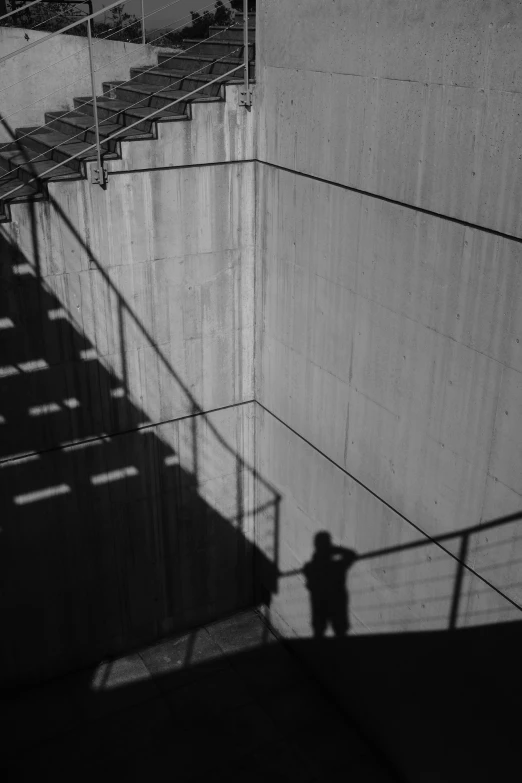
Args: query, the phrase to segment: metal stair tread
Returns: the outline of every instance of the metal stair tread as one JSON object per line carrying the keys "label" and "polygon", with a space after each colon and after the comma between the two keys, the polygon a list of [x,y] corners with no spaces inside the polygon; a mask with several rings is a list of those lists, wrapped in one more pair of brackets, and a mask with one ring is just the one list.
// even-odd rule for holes
{"label": "metal stair tread", "polygon": [[[101,98],[97,100],[98,106],[120,113],[124,113],[142,119],[146,119],[152,113],[156,111],[154,107],[132,106],[128,102],[118,99],[105,99]],[[157,115],[156,113],[152,120],[183,120],[187,119],[187,115],[170,111],[166,109],[159,109]],[[92,98],[83,97],[78,99],[87,105],[92,104]],[[126,127],[120,124],[121,129]]]}
{"label": "metal stair tread", "polygon": [[[47,112],[47,116],[54,120],[59,120],[72,126],[71,129],[76,128],[84,133],[89,132],[95,132],[95,128],[92,116],[79,112],[71,113]],[[99,123],[100,136],[110,135],[115,132],[119,132],[124,137],[148,140],[153,139],[153,134],[149,132],[141,131],[135,128],[126,129],[125,126],[112,122],[110,123],[103,119]]]}
{"label": "metal stair tread", "polygon": [[[165,68],[143,69],[135,68],[134,70],[142,74],[149,74],[163,76],[168,75],[180,80],[192,79],[204,81],[208,82],[219,78],[228,78],[227,74],[214,74],[202,73],[192,74],[188,72],[180,70],[174,70]],[[144,84],[141,81],[140,84]]]}
{"label": "metal stair tread", "polygon": [[[57,162],[52,160],[31,160],[29,156],[21,154],[19,156],[11,159],[13,166],[39,178],[46,175],[48,170],[57,165]],[[64,162],[58,165],[51,173],[52,176],[63,178],[77,178],[81,176]]]}
{"label": "metal stair tread", "polygon": [[43,194],[30,184],[26,184],[21,180],[15,177],[13,180],[2,182],[0,182],[0,200],[5,193],[5,195],[9,194],[14,188],[14,183],[17,183],[22,186],[9,198],[13,201],[33,196],[36,198],[43,199]]}
{"label": "metal stair tread", "polygon": [[[209,101],[214,102],[222,100],[219,96],[200,95],[190,96],[190,90],[170,90],[168,87],[158,90],[158,85],[150,85],[140,82],[136,82],[130,85],[126,82],[119,84],[112,82],[106,82],[109,84],[115,84],[115,86],[146,96],[167,98],[169,100],[176,100],[186,98],[187,101]],[[149,109],[154,107],[144,107]]]}
{"label": "metal stair tread", "polygon": [[[48,148],[48,152],[52,153],[56,149],[64,153],[73,155],[83,149],[83,154],[77,157],[81,159],[96,157],[95,149],[92,144],[79,139],[68,136],[53,129],[42,129],[38,128],[39,133],[27,133],[27,140],[28,146],[31,139]],[[113,158],[118,156],[114,153],[104,152],[104,157]]]}
{"label": "metal stair tread", "polygon": [[[168,57],[167,59],[188,59],[193,60],[196,62],[202,61],[206,63],[211,64],[218,61],[222,63],[234,62],[239,64],[243,62],[243,57],[228,57],[221,59],[214,55],[210,54],[206,55],[196,53],[192,54],[186,53],[178,54],[172,57]],[[158,68],[163,69],[161,63],[167,61],[161,58],[164,58],[168,56],[160,54],[158,58],[159,61]],[[139,65],[134,67],[138,69]],[[253,61],[254,57],[250,60]]]}

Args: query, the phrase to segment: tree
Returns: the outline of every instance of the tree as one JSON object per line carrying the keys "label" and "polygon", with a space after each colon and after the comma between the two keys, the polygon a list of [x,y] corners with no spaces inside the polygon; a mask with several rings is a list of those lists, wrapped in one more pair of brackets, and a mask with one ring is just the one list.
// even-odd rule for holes
{"label": "tree", "polygon": [[[243,13],[244,4],[242,0],[230,0],[230,5],[235,11],[239,13]],[[256,8],[256,0],[248,0],[248,12],[255,12]]]}
{"label": "tree", "polygon": [[232,21],[232,12],[221,0],[217,0],[213,12],[206,11],[202,14],[194,11],[191,12],[191,25],[185,27],[178,31],[174,31],[166,35],[173,44],[180,45],[184,39],[196,39],[208,37],[210,25],[229,25]]}

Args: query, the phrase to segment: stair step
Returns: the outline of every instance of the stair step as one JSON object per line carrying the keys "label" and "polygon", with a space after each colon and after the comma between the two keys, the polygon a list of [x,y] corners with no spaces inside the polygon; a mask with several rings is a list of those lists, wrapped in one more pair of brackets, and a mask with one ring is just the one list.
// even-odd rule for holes
{"label": "stair step", "polygon": [[[183,39],[182,44],[186,52],[192,54],[201,53],[207,55],[212,55],[221,56],[233,53],[239,57],[243,57],[243,46],[233,41],[210,39]],[[254,55],[254,44],[249,42],[249,60],[253,59]]]}
{"label": "stair step", "polygon": [[[64,134],[52,129],[37,129],[22,129],[18,131],[24,135],[24,146],[34,151],[33,157],[38,156],[38,160],[48,160],[57,163],[62,163],[78,173],[83,173],[83,162],[96,159],[96,151],[86,142]],[[104,158],[113,159],[117,157],[115,153],[104,151]],[[71,159],[71,155],[77,155],[77,157]]]}
{"label": "stair step", "polygon": [[[88,143],[93,143],[96,139],[93,116],[79,112],[48,112],[45,116],[47,126],[65,134],[75,135],[79,139]],[[119,137],[108,143],[105,149],[115,152],[120,141],[141,140],[148,140],[153,139],[153,134],[134,128],[127,129],[118,123],[110,122],[106,119],[99,122],[99,134],[102,139],[117,132]]]}
{"label": "stair step", "polygon": [[[188,120],[188,116],[184,110],[180,109],[180,105],[175,106],[170,110],[163,110],[157,113],[149,121],[148,117],[156,111],[153,107],[137,106],[130,107],[130,102],[118,99],[105,98],[97,100],[98,114],[100,120],[110,119],[114,123],[124,127],[140,120],[138,124],[132,127],[145,132],[150,132],[153,122],[157,122]],[[83,113],[92,117],[93,107],[92,98],[82,97],[74,99],[75,106]]]}
{"label": "stair step", "polygon": [[[184,100],[190,90],[205,84],[205,78],[193,77],[189,80],[183,79],[184,89],[174,89],[164,88],[139,82],[109,83],[114,85],[114,91],[118,99],[126,101],[133,106],[150,107],[157,109],[168,106],[172,101],[181,99],[177,106],[184,107],[191,98]],[[209,100],[212,96],[207,93],[201,96],[194,96],[194,99]],[[212,92],[219,92],[219,83],[207,88]]]}
{"label": "stair step", "polygon": [[[210,26],[209,31],[209,37],[214,41],[229,41],[242,43],[244,39],[244,27],[231,28],[226,26],[214,25],[216,26]],[[256,28],[248,26],[248,35],[249,41],[253,41],[255,37]]]}
{"label": "stair step", "polygon": [[[204,94],[207,95],[209,89],[212,94],[218,95],[220,91],[220,85],[225,83],[231,78],[236,78],[242,74],[241,69],[228,76],[219,73],[213,73],[207,74],[201,73],[194,75],[189,74],[185,71],[171,70],[164,68],[151,70],[146,68],[134,68],[130,71],[133,78],[132,84],[142,86],[147,85],[158,88],[163,88],[171,84],[183,91],[189,92],[217,79],[221,76],[224,77],[208,87]],[[168,90],[162,90],[161,95]]]}
{"label": "stair step", "polygon": [[[22,182],[31,184],[35,177],[42,180],[55,179],[78,179],[78,172],[66,165],[61,165],[55,169],[54,167],[59,161],[50,160],[43,157],[33,160],[38,153],[33,149],[23,144],[17,151],[1,152],[0,156],[3,160],[1,168],[3,169],[7,160],[9,170]],[[49,169],[53,169],[49,174]]]}
{"label": "stair step", "polygon": [[[3,177],[0,181],[0,201],[19,185],[23,186],[10,196],[9,197],[9,201],[15,202],[20,200],[24,201],[29,198],[34,199],[42,199],[43,195],[37,188],[29,184],[24,184],[15,175],[13,179],[5,181]],[[2,211],[0,206],[0,221],[2,217]]]}
{"label": "stair step", "polygon": [[226,66],[225,71],[243,62],[242,57],[228,57],[217,62],[217,57],[213,55],[195,54],[189,54],[177,55],[158,54],[158,68],[161,69],[165,68],[178,70],[191,73],[204,68],[200,73],[210,72],[209,70],[214,64]]}
{"label": "stair step", "polygon": [[[171,82],[192,78],[210,81],[226,74],[235,67],[244,65],[240,59],[219,62],[211,61],[205,64],[203,71],[201,65],[193,70],[186,70],[178,68],[177,63],[168,63],[157,68],[131,68],[131,75],[135,82],[155,84],[162,86]],[[225,78],[224,81],[231,78],[236,78],[242,75],[243,71],[241,68]],[[255,66],[249,63],[249,72],[252,79],[255,75]],[[181,88],[185,89],[184,84]]]}

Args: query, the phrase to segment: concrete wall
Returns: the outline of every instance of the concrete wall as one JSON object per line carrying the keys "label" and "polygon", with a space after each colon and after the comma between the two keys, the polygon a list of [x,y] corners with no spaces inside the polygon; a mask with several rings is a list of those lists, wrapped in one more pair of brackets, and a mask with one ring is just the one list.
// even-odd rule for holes
{"label": "concrete wall", "polygon": [[[517,233],[518,214],[508,204],[517,177],[520,137],[506,133],[507,126],[494,107],[494,97],[516,104],[515,32],[522,19],[519,4],[438,3],[436,17],[410,3],[303,2],[298,13],[292,3],[263,0],[258,11],[258,174],[256,399],[389,506],[432,537],[522,511],[521,396],[522,379],[521,240],[489,232],[490,227]],[[471,537],[466,563],[521,605],[520,577],[522,537],[513,523]],[[448,145],[424,143],[422,156],[414,157],[410,117],[418,116],[414,87],[420,80],[435,84],[451,104],[458,92],[460,108],[453,113],[460,131],[456,137],[442,109],[429,120],[421,113],[419,123],[436,137],[440,130]],[[470,116],[483,131],[494,119],[501,138],[495,172],[479,144],[472,166],[464,148],[473,134]],[[458,189],[474,175],[493,199],[488,208],[479,190]],[[487,88],[487,98],[483,114],[463,112]],[[438,173],[440,185],[410,189],[408,183],[423,184],[427,170]],[[314,523],[321,528],[329,515],[326,508]],[[423,111],[432,111],[428,92],[424,92]],[[480,221],[468,226],[446,217]],[[333,516],[341,514],[332,493]],[[379,532],[371,546],[383,546]],[[400,89],[393,99],[386,90]]]}
{"label": "concrete wall", "polygon": [[[86,38],[64,34],[56,36],[49,41],[15,56],[2,64],[0,79],[1,103],[1,119],[12,129],[20,127],[43,124],[45,112],[71,109],[74,97],[92,94]],[[156,64],[158,51],[166,51],[150,45],[142,45],[109,40],[93,39],[93,54],[95,63],[97,92],[101,94],[103,81],[129,79],[130,67]],[[0,27],[0,57],[10,54],[37,40],[45,38],[50,33],[11,27]],[[11,136],[4,124],[0,122],[0,141],[11,140]]]}
{"label": "concrete wall", "polygon": [[[462,545],[459,535],[435,544],[385,504],[380,499],[256,403],[256,447],[257,469],[281,497],[278,507],[278,579],[265,569],[257,572],[270,594],[269,621],[288,641],[291,649],[303,659],[396,771],[398,781],[457,782],[469,776],[482,783],[508,774],[518,764],[517,722],[497,720],[500,714],[515,714],[521,691],[518,654],[522,634],[521,611],[472,571],[462,568],[451,553]],[[328,530],[334,542],[358,554],[347,578],[350,627],[348,638],[311,638],[311,596],[302,573],[295,572],[312,559],[315,535],[318,530]],[[257,515],[256,546],[270,557],[273,523]],[[521,521],[504,526],[505,552],[509,552],[509,536],[515,537]],[[351,751],[347,751],[346,768],[350,772]]]}
{"label": "concrete wall", "polygon": [[[261,0],[258,9],[256,304],[256,450],[259,470],[280,494],[276,586],[271,584],[270,619],[289,638],[312,636],[312,606],[301,568],[312,559],[315,534],[322,529],[357,556],[348,574],[348,607],[354,646],[296,645],[335,695],[375,739],[407,780],[490,780],[495,766],[513,758],[489,717],[508,709],[498,663],[489,651],[501,644],[507,627],[521,627],[522,422],[522,245],[519,209],[521,152],[518,42],[522,13],[519,3],[468,3],[358,2]],[[470,634],[481,648],[480,700],[462,681],[469,675]],[[503,674],[518,694],[519,677],[513,664]],[[264,549],[264,524],[260,519],[256,532],[257,547]],[[482,752],[476,764],[469,755],[479,735]],[[462,715],[460,705],[476,705]]]}
{"label": "concrete wall", "polygon": [[50,184],[50,202],[12,206],[12,222],[2,226],[1,380],[2,552],[4,639],[1,668],[4,684],[43,678],[245,606],[252,598],[250,557],[256,482],[253,467],[253,361],[254,163],[223,164],[111,174],[106,191],[84,180]]}
{"label": "concrete wall", "polygon": [[518,236],[522,230],[519,205],[522,186],[522,70],[518,53],[522,20],[519,0],[502,0],[485,3],[481,0],[444,1],[420,4],[414,0],[377,0],[368,4],[351,0],[303,0],[298,8],[289,0],[262,0],[258,5],[257,54],[261,99],[259,110],[259,158],[359,189]]}
{"label": "concrete wall", "polygon": [[[522,156],[519,50],[522,10],[518,2],[356,2],[352,0],[259,0],[258,11],[256,302],[256,450],[259,470],[280,494],[276,559],[279,578],[271,583],[270,619],[289,638],[312,636],[311,597],[301,570],[312,558],[315,534],[322,529],[357,556],[348,573],[348,604],[352,638],[344,645],[294,642],[338,699],[370,733],[407,780],[489,780],[510,756],[505,739],[492,728],[490,717],[508,708],[503,676],[518,694],[519,676],[513,663],[503,673],[491,650],[503,644],[506,628],[520,629],[522,598],[522,449],[522,234],[519,211]],[[472,634],[481,650],[479,701],[472,685],[466,689]],[[266,536],[262,518],[257,524],[256,543],[263,551]],[[469,756],[479,736],[482,752],[476,764]]]}

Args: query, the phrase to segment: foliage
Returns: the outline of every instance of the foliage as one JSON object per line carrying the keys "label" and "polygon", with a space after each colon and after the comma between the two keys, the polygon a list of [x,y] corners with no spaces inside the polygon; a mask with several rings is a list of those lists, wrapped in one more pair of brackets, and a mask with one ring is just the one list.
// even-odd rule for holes
{"label": "foliage", "polygon": [[[235,11],[239,13],[243,13],[243,0],[230,0],[230,5]],[[248,0],[248,12],[255,12],[256,8],[256,0]]]}
{"label": "foliage", "polygon": [[[39,31],[54,32],[59,30],[88,14],[88,4],[77,4],[54,2],[43,2],[3,21],[1,25],[26,28],[27,30],[34,29]],[[141,40],[141,20],[134,15],[126,13],[121,5],[106,13],[100,21],[93,21],[92,30],[95,37],[108,37],[112,40],[129,42]],[[87,23],[82,23],[68,31],[68,35],[87,36]],[[13,0],[9,4],[9,10],[13,10]]]}
{"label": "foliage", "polygon": [[[147,40],[159,46],[181,46],[183,39],[196,39],[208,37],[210,25],[226,26],[232,23],[235,14],[243,12],[243,0],[230,0],[230,7],[221,0],[217,0],[213,10],[202,13],[191,11],[191,23],[180,30],[168,31],[168,28],[147,32]],[[88,14],[87,5],[55,2],[43,2],[0,23],[5,26],[13,26],[50,32],[54,32]],[[93,36],[118,41],[141,42],[141,19],[124,11],[124,6],[118,6],[105,13],[100,21],[93,20]],[[71,29],[67,34],[83,36],[87,36],[87,23],[82,23]],[[255,11],[255,0],[249,0],[249,11]],[[14,0],[7,0],[8,10],[12,9]]]}

